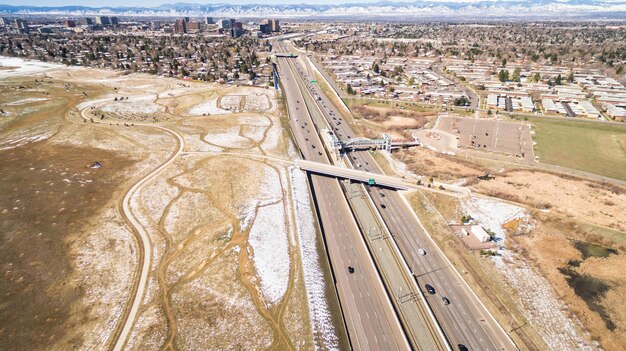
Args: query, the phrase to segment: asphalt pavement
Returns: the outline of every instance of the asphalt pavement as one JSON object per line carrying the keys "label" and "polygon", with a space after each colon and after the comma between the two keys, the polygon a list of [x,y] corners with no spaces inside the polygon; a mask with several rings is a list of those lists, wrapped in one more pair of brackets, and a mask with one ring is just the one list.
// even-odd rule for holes
{"label": "asphalt pavement", "polygon": [[[406,261],[411,265],[418,283],[428,297],[428,302],[451,344],[456,348],[466,347],[470,350],[516,350],[514,343],[488,311],[439,249],[421,224],[413,211],[399,193],[392,190],[369,186],[368,190]],[[338,110],[316,84],[308,83],[307,87],[321,100],[315,100],[328,122],[332,126],[338,138],[345,140],[356,134],[342,118]],[[368,172],[383,173],[369,152],[355,152],[349,154],[349,158],[356,157],[357,162]],[[308,69],[302,67],[298,70],[304,77],[304,82],[311,81],[307,75]],[[435,289],[435,294],[429,294],[425,288],[425,284],[431,284]],[[442,297],[447,297],[451,303],[445,306]],[[419,249],[425,250],[426,255],[419,255]]]}

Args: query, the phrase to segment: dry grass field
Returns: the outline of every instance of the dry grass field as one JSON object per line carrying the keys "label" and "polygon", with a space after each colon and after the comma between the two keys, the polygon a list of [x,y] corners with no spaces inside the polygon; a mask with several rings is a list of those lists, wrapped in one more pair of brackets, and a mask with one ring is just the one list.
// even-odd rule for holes
{"label": "dry grass field", "polygon": [[[0,200],[0,265],[4,279],[0,286],[3,301],[0,349],[100,349],[110,347],[116,340],[138,277],[141,250],[121,201],[132,186],[173,156],[172,162],[130,196],[130,210],[148,234],[152,254],[144,298],[126,344],[127,349],[267,349],[280,350],[337,348],[339,338],[336,334],[337,315],[331,312],[325,284],[330,284],[323,265],[316,228],[311,212],[306,184],[301,173],[289,167],[295,153],[272,89],[224,87],[214,85],[87,69],[53,68],[28,76],[0,79],[0,160],[2,196]],[[293,194],[300,196],[296,207]]]}

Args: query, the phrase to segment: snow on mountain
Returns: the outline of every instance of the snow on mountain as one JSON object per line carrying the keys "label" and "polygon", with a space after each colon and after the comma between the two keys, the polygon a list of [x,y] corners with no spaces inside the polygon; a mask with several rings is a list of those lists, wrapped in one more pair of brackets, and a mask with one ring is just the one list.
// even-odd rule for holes
{"label": "snow on mountain", "polygon": [[9,14],[51,14],[74,15],[93,15],[102,14],[124,16],[201,16],[230,17],[264,17],[268,16],[305,18],[314,17],[436,17],[499,17],[503,16],[514,17],[564,16],[575,15],[593,16],[594,14],[616,18],[626,18],[626,0],[532,0],[528,1],[516,0],[428,0],[424,1],[384,1],[369,3],[349,3],[329,5],[316,5],[304,4],[292,5],[252,4],[248,5],[214,4],[201,5],[180,3],[163,5],[156,7],[98,7],[71,6],[49,7],[0,5],[0,13]]}

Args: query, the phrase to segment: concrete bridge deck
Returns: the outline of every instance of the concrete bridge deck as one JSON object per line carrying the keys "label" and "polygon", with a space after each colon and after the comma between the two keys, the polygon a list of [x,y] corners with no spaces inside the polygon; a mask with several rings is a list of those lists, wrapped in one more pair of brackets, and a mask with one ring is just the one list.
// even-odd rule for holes
{"label": "concrete bridge deck", "polygon": [[392,176],[358,170],[304,160],[295,160],[294,165],[300,169],[319,174],[342,178],[367,183],[373,178],[376,184],[377,185],[402,190],[407,190],[413,188],[417,188],[417,184],[411,183],[401,178]]}

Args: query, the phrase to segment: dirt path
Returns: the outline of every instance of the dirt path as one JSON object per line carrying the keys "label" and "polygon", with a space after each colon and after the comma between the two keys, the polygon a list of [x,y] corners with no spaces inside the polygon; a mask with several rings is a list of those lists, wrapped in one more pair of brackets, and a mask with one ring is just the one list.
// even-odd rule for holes
{"label": "dirt path", "polygon": [[[122,204],[122,214],[126,222],[132,226],[132,230],[135,234],[140,244],[139,256],[140,270],[135,283],[134,289],[131,293],[131,304],[120,321],[121,331],[112,335],[114,339],[108,343],[114,345],[113,351],[118,351],[122,350],[127,340],[133,326],[147,286],[152,257],[152,248],[148,233],[137,217],[133,213],[131,209],[131,199],[139,190],[143,185],[154,178],[172,163],[183,151],[185,146],[185,142],[182,136],[174,131],[165,127],[150,125],[145,125],[148,127],[159,129],[173,136],[177,139],[177,149],[167,160],[147,175],[137,181],[129,190],[125,195]],[[93,104],[88,104],[80,113],[81,117],[86,121],[89,119],[84,114]]]}

